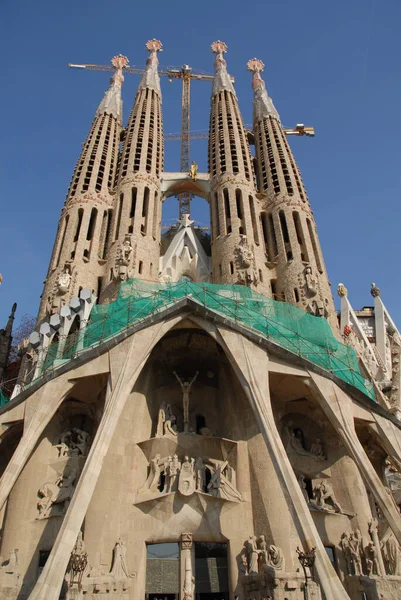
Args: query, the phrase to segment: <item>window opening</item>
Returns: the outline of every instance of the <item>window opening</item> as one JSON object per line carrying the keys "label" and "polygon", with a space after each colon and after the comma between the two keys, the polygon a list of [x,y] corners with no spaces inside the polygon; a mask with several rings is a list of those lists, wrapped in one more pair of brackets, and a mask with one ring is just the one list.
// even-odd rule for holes
{"label": "window opening", "polygon": [[79,208],[78,211],[78,219],[77,226],[74,238],[73,242],[74,241],[75,242],[78,240],[82,222],[83,216],[83,212],[84,212],[82,208]]}
{"label": "window opening", "polygon": [[320,260],[320,257],[312,225],[311,221],[308,219],[306,219],[308,230],[312,245],[318,271],[322,274],[323,272],[322,264]]}
{"label": "window opening", "polygon": [[124,194],[120,194],[119,202],[119,206],[118,211],[116,228],[115,235],[115,240],[117,240],[119,236],[120,227],[121,221],[122,212],[123,204]]}

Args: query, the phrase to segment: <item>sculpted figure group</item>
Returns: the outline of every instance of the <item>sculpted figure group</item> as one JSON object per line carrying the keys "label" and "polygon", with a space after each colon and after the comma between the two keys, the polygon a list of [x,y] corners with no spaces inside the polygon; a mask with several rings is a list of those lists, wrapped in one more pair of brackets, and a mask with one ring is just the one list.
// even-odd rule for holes
{"label": "sculpted figure group", "polygon": [[90,447],[91,439],[89,433],[77,427],[75,427],[70,430],[64,431],[59,437],[55,445],[58,451],[58,457],[61,458],[79,456],[86,456]]}
{"label": "sculpted figure group", "polygon": [[167,493],[179,491],[183,495],[189,496],[196,491],[206,493],[216,497],[231,501],[241,501],[242,497],[236,488],[236,478],[234,470],[227,461],[201,457],[191,458],[186,454],[181,461],[176,453],[172,456],[163,457],[158,452],[149,464],[149,476],[138,493]]}
{"label": "sculpted figure group", "polygon": [[[343,533],[340,544],[342,548],[346,561],[349,575],[354,575],[381,576],[386,574],[391,575],[401,575],[401,549],[394,535],[389,527],[380,541],[377,535],[377,522],[373,520],[369,524],[369,531],[371,539],[364,537],[359,529],[354,532],[348,533]],[[382,572],[384,567],[386,573]]]}
{"label": "sculpted figure group", "polygon": [[285,562],[282,549],[272,544],[268,546],[264,535],[261,535],[257,538],[253,533],[244,544],[244,550],[241,555],[240,566],[240,570],[245,575],[249,575],[262,574],[265,570],[268,574],[276,571],[284,571],[285,567]]}

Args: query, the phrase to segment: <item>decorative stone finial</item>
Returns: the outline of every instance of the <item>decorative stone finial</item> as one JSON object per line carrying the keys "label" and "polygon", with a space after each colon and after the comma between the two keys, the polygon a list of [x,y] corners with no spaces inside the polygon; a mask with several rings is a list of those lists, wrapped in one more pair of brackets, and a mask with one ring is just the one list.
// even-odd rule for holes
{"label": "decorative stone finial", "polygon": [[247,61],[247,70],[253,73],[252,84],[254,91],[254,104],[253,117],[254,123],[269,117],[273,117],[279,121],[280,121],[279,115],[274,105],[272,100],[269,96],[266,89],[265,83],[260,74],[264,69],[265,65],[260,59],[254,58]]}
{"label": "decorative stone finial", "polygon": [[155,39],[147,40],[146,49],[149,50],[150,54],[146,61],[146,67],[140,83],[138,87],[138,92],[146,88],[153,89],[161,98],[160,79],[158,72],[158,65],[159,63],[157,55],[158,52],[162,51],[162,45],[161,41]]}
{"label": "decorative stone finial", "polygon": [[219,40],[217,40],[211,44],[211,49],[213,53],[218,54],[223,54],[227,52],[227,45],[223,42]]}
{"label": "decorative stone finial", "polygon": [[345,287],[343,283],[339,283],[337,288],[337,292],[339,297],[346,297],[348,292],[346,287]]}
{"label": "decorative stone finial", "polygon": [[121,70],[124,68],[128,66],[129,62],[128,58],[125,56],[121,54],[115,56],[111,59],[111,63],[117,70]]}
{"label": "decorative stone finial", "polygon": [[371,288],[370,292],[373,297],[379,297],[381,294],[380,288],[377,287],[375,283],[371,283]]}
{"label": "decorative stone finial", "polygon": [[111,63],[116,70],[110,80],[110,85],[103,98],[96,112],[96,116],[100,116],[103,114],[110,114],[112,115],[121,121],[122,117],[122,110],[121,89],[124,78],[122,71],[128,65],[129,61],[127,57],[120,54],[115,56],[111,59]]}
{"label": "decorative stone finial", "polygon": [[163,44],[162,43],[160,40],[152,39],[150,40],[148,40],[146,44],[146,49],[150,51],[151,52],[161,52]]}
{"label": "decorative stone finial", "polygon": [[259,73],[263,71],[265,66],[263,62],[259,59],[255,58],[248,60],[247,66],[247,70],[255,73]]}
{"label": "decorative stone finial", "polygon": [[227,51],[227,46],[224,42],[217,40],[211,44],[211,51],[216,54],[214,65],[215,69],[215,74],[213,82],[212,97],[224,90],[231,92],[235,97],[235,92],[231,78],[227,71],[227,64],[223,56]]}

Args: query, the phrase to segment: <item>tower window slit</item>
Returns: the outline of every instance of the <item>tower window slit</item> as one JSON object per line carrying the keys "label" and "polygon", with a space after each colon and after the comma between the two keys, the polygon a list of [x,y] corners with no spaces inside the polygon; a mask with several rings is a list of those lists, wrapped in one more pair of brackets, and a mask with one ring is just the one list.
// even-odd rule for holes
{"label": "tower window slit", "polygon": [[229,193],[227,188],[224,188],[223,193],[224,205],[226,224],[226,233],[229,234],[232,232],[231,219],[231,215],[229,197]]}
{"label": "tower window slit", "polygon": [[65,240],[68,225],[69,219],[69,215],[66,215],[64,222],[63,228],[63,232],[61,238],[60,245],[58,250],[56,262],[55,266],[57,267],[59,265],[62,252]]}
{"label": "tower window slit", "polygon": [[240,220],[244,219],[243,218],[242,196],[242,193],[240,189],[236,189],[235,194],[236,201],[237,215]]}
{"label": "tower window slit", "polygon": [[272,182],[275,193],[280,193],[280,188],[279,179],[278,179],[276,166],[272,144],[270,134],[268,128],[268,123],[266,119],[264,122],[264,130],[267,148],[267,155],[268,157]]}
{"label": "tower window slit", "polygon": [[137,188],[135,187],[132,188],[131,197],[131,202],[130,217],[132,220],[135,216],[135,214],[137,199]]}
{"label": "tower window slit", "polygon": [[86,238],[88,241],[92,240],[93,235],[97,217],[97,209],[93,208],[91,212],[90,218],[88,226],[87,234]]}
{"label": "tower window slit", "polygon": [[249,194],[249,203],[251,216],[251,220],[253,232],[253,237],[256,244],[257,245],[259,245],[259,235],[256,216],[255,209],[254,201],[253,197]]}
{"label": "tower window slit", "polygon": [[230,263],[230,274],[234,274],[234,264],[231,260]]}
{"label": "tower window slit", "polygon": [[272,279],[270,283],[271,283],[272,298],[277,301],[279,300],[277,290],[277,281],[276,279]]}
{"label": "tower window slit", "polygon": [[319,273],[323,274],[323,269],[321,260],[320,259],[319,251],[317,245],[311,221],[308,219],[306,219],[308,230],[312,245],[316,263]]}
{"label": "tower window slit", "polygon": [[158,222],[159,208],[158,192],[156,191],[155,190],[154,197],[153,220],[153,224],[152,235],[155,240],[157,239]]}
{"label": "tower window slit", "polygon": [[308,257],[301,222],[300,217],[298,212],[294,211],[293,216],[294,224],[298,242],[300,248],[301,256],[301,261],[308,261]]}
{"label": "tower window slit", "polygon": [[142,216],[141,233],[145,235],[146,235],[147,231],[148,222],[149,202],[150,189],[146,186],[144,189],[144,192],[142,208]]}
{"label": "tower window slit", "polygon": [[118,210],[117,217],[117,221],[115,233],[115,240],[117,240],[119,236],[121,222],[122,212],[123,206],[124,194],[120,194]]}
{"label": "tower window slit", "polygon": [[271,120],[271,124],[274,137],[279,156],[283,174],[288,194],[293,196],[294,192],[291,180],[288,169],[285,156],[279,135],[278,134],[276,124],[274,120]]}
{"label": "tower window slit", "polygon": [[78,218],[76,230],[75,235],[73,241],[75,242],[78,240],[80,232],[83,216],[83,212],[84,212],[82,208],[79,208],[78,211]]}
{"label": "tower window slit", "polygon": [[279,211],[279,218],[281,229],[282,235],[284,242],[286,252],[287,260],[292,260],[293,257],[291,247],[289,235],[286,218],[284,211],[280,210],[282,211]]}
{"label": "tower window slit", "polygon": [[295,302],[297,302],[298,303],[300,299],[299,292],[297,288],[294,288],[294,296]]}
{"label": "tower window slit", "polygon": [[276,232],[274,226],[273,217],[271,213],[269,213],[267,219],[269,235],[269,242],[271,245],[271,251],[273,258],[274,261],[278,255],[278,248],[277,243]]}
{"label": "tower window slit", "polygon": [[216,237],[219,237],[221,233],[218,202],[218,197],[217,193],[213,193],[213,207],[214,217],[215,227]]}
{"label": "tower window slit", "polygon": [[138,268],[138,273],[141,274],[142,274],[143,270],[143,261],[139,261]]}

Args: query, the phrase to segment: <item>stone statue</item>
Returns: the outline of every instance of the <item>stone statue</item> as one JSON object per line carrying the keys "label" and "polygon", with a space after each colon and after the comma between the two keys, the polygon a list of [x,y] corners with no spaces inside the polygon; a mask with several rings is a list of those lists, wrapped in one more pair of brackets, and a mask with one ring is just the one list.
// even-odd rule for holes
{"label": "stone statue", "polygon": [[238,568],[240,573],[244,576],[247,576],[248,574],[248,564],[247,555],[245,554],[241,554],[239,566]]}
{"label": "stone statue", "polygon": [[67,293],[71,283],[72,277],[72,273],[73,267],[71,262],[67,261],[64,265],[63,271],[59,275],[57,279],[57,293],[61,295]]}
{"label": "stone statue", "polygon": [[382,549],[383,557],[386,567],[388,574],[397,576],[401,575],[401,550],[399,545],[390,527],[388,527],[386,532],[380,541],[380,545]]}
{"label": "stone statue", "polygon": [[161,454],[157,453],[154,458],[150,461],[149,466],[150,469],[148,477],[143,486],[140,488],[139,493],[148,491],[153,492],[157,491],[160,481],[161,469],[162,461]]}
{"label": "stone statue", "polygon": [[57,448],[59,453],[57,457],[61,458],[69,455],[70,450],[71,436],[71,431],[67,431],[65,432],[64,432],[60,435],[58,444],[56,444],[56,448]]}
{"label": "stone statue", "polygon": [[371,288],[370,292],[373,297],[377,297],[380,296],[381,292],[379,288],[377,287],[375,283],[371,283]]}
{"label": "stone statue", "polygon": [[353,564],[352,555],[348,538],[347,534],[344,532],[341,537],[340,545],[341,545],[344,555],[345,560],[347,565],[348,574],[351,575],[353,574],[352,566]]}
{"label": "stone statue", "polygon": [[346,287],[345,287],[343,283],[339,283],[337,288],[337,292],[340,297],[346,297],[348,292]]}
{"label": "stone statue", "polygon": [[76,436],[76,441],[71,443],[71,449],[76,451],[77,455],[83,456],[87,455],[90,444],[90,434],[76,427],[72,429]]}
{"label": "stone statue", "polygon": [[269,564],[277,570],[284,570],[285,564],[284,556],[282,550],[278,547],[274,545],[270,545],[269,548]]}
{"label": "stone statue", "polygon": [[168,493],[172,490],[170,490],[171,486],[171,468],[172,462],[173,460],[171,456],[168,456],[166,460],[164,462],[163,468],[164,476],[164,480],[163,493]]}
{"label": "stone statue", "polygon": [[309,504],[310,500],[307,490],[306,485],[305,478],[303,474],[298,474],[297,479],[304,497],[306,502]]}
{"label": "stone statue", "polygon": [[198,166],[195,161],[192,161],[191,167],[190,168],[189,175],[193,181],[195,181],[197,176],[198,170]]}
{"label": "stone statue", "polygon": [[77,470],[72,468],[66,476],[62,475],[53,483],[49,482],[44,484],[44,486],[37,491],[40,499],[38,503],[39,517],[41,518],[45,518],[49,516],[53,505],[64,503],[63,511],[64,513],[74,492],[75,488],[74,483],[77,476]]}
{"label": "stone statue", "polygon": [[177,491],[179,482],[178,480],[182,466],[180,461],[178,458],[177,454],[174,454],[172,461],[170,463],[169,474],[170,472],[169,492],[173,492]]}
{"label": "stone statue", "polygon": [[164,434],[176,437],[178,434],[176,422],[176,417],[174,414],[170,414],[166,420],[164,424]]}
{"label": "stone statue", "polygon": [[288,455],[294,453],[299,455],[313,458],[315,460],[325,460],[324,456],[315,454],[315,453],[307,451],[304,446],[304,438],[302,430],[298,427],[294,428],[290,421],[287,426],[288,440],[286,450]]}
{"label": "stone statue", "polygon": [[350,533],[348,537],[348,544],[352,563],[355,575],[362,575],[362,568],[361,553],[360,542],[358,538],[354,533]]}
{"label": "stone statue", "polygon": [[312,269],[310,265],[309,265],[305,267],[304,271],[305,287],[308,297],[312,297],[316,295],[317,293],[317,282],[315,278],[313,276]]}
{"label": "stone statue", "polygon": [[134,253],[134,250],[131,244],[131,235],[126,233],[124,240],[117,250],[116,256],[115,267],[113,271],[115,279],[119,279],[121,281],[126,281],[131,275],[130,267],[132,262],[132,258]]}
{"label": "stone statue", "polygon": [[178,489],[182,495],[188,496],[194,493],[195,489],[195,465],[194,467],[195,460],[186,455],[182,463],[179,478]]}
{"label": "stone statue", "polygon": [[314,499],[317,507],[324,510],[333,511],[341,513],[343,512],[341,506],[337,501],[335,497],[334,492],[330,484],[322,480],[313,490]]}
{"label": "stone statue", "polygon": [[184,431],[187,432],[189,428],[189,396],[191,388],[194,383],[199,375],[199,371],[197,371],[191,381],[182,381],[178,374],[174,370],[174,374],[181,387],[183,394],[183,402],[184,424]]}
{"label": "stone statue", "polygon": [[115,579],[119,580],[129,578],[131,577],[128,570],[126,562],[126,547],[124,542],[120,539],[116,543],[113,552],[113,556],[112,567],[110,573]]}
{"label": "stone statue", "polygon": [[247,285],[252,284],[257,285],[258,279],[255,269],[253,268],[254,260],[254,253],[253,248],[249,246],[246,234],[241,234],[239,243],[236,249],[236,257],[238,281],[241,284]]}
{"label": "stone statue", "polygon": [[262,570],[264,565],[269,563],[269,555],[266,542],[265,537],[264,535],[260,535],[258,539],[258,547],[260,551],[259,555],[258,559],[259,557],[260,570]]}
{"label": "stone statue", "polygon": [[207,489],[211,495],[220,498],[231,501],[242,501],[242,496],[238,490],[230,482],[224,473],[228,465],[228,461],[223,462],[215,459],[210,459],[210,461],[214,466],[210,481],[207,486]]}
{"label": "stone statue", "polygon": [[164,434],[164,425],[167,419],[169,418],[171,411],[168,410],[169,404],[167,407],[166,402],[163,401],[160,406],[158,414],[157,428],[155,437],[162,437]]}
{"label": "stone statue", "polygon": [[372,575],[380,575],[380,569],[378,557],[378,552],[373,541],[369,541],[365,549],[365,553],[367,570],[368,575],[374,574]]}
{"label": "stone statue", "polygon": [[323,448],[321,440],[319,437],[316,437],[315,440],[311,446],[310,451],[310,453],[318,457],[322,457],[325,458],[323,450]]}
{"label": "stone statue", "polygon": [[206,483],[206,469],[202,457],[197,457],[195,461],[195,471],[196,487],[196,491],[204,492]]}
{"label": "stone statue", "polygon": [[248,574],[250,575],[254,574],[258,574],[258,562],[260,550],[258,549],[257,544],[256,535],[250,535],[246,543],[246,549],[248,561]]}

